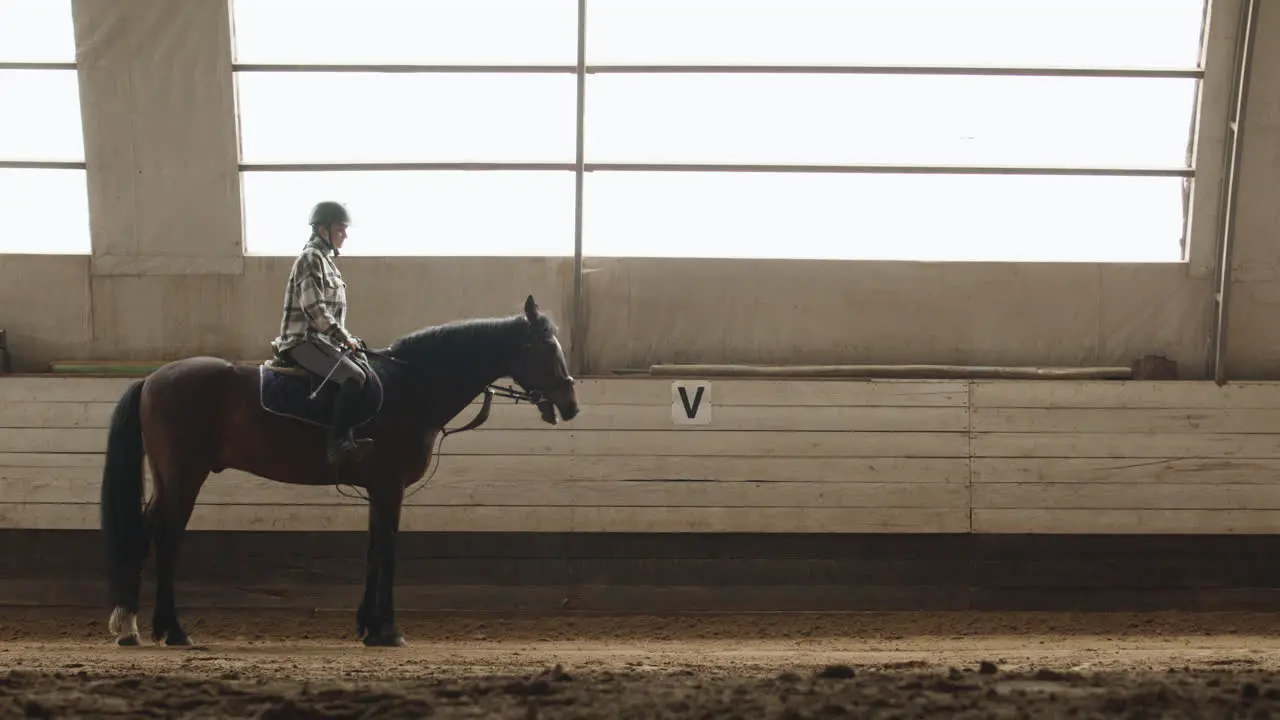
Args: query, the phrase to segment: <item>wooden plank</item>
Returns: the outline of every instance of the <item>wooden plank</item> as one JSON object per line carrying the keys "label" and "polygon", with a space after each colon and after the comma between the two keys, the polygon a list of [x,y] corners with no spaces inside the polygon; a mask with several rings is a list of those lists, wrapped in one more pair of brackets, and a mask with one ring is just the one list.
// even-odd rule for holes
{"label": "wooden plank", "polygon": [[12,468],[17,467],[92,468],[95,473],[100,473],[104,462],[104,457],[101,453],[97,454],[34,453],[18,453],[0,452],[0,467]]}
{"label": "wooden plank", "polygon": [[[781,536],[726,536],[717,532],[686,535],[625,535],[590,533],[531,533],[479,534],[463,531],[406,533],[397,538],[398,555],[407,563],[445,559],[469,569],[468,562],[483,558],[542,562],[618,561],[627,568],[650,561],[700,560],[709,564],[753,558],[792,561],[847,563],[860,566],[870,563],[888,563],[907,572],[923,563],[955,564],[977,557],[1038,559],[1044,556],[1090,557],[1095,555],[1169,553],[1177,543],[1143,540],[1118,551],[1110,541],[1064,542],[1050,538],[1048,542],[1016,542],[1006,538],[978,539],[908,535],[895,537],[836,534],[785,534]],[[317,559],[360,560],[367,554],[367,537],[363,531],[344,533],[292,533],[287,536],[235,531],[188,533],[182,547],[203,561],[192,573],[248,580],[273,576],[279,569],[311,566]],[[99,531],[95,529],[73,533],[32,530],[0,530],[0,547],[32,546],[29,553],[0,554],[0,578],[43,575],[60,577],[101,566]],[[1196,544],[1197,551],[1238,559],[1241,543],[1216,541]],[[252,567],[221,567],[213,563],[229,553],[254,555]],[[1280,548],[1280,542],[1248,544],[1248,548]],[[321,574],[341,572],[341,564],[317,568]],[[273,551],[264,555],[257,551],[267,542]],[[630,568],[619,579],[636,575]]]}
{"label": "wooden plank", "polygon": [[97,378],[38,376],[0,376],[0,405],[16,402],[103,402],[116,403],[130,384],[138,378]]}
{"label": "wooden plank", "polygon": [[1121,483],[1264,484],[1274,484],[1280,481],[1280,459],[1250,459],[1163,458],[1137,460],[1129,458],[974,458],[972,462],[972,480],[973,484],[1012,483]]}
{"label": "wooden plank", "polygon": [[1220,387],[1209,381],[974,381],[970,385],[971,407],[1044,408],[1052,407],[1075,408],[1267,409],[1280,409],[1280,382],[1239,382]]}
{"label": "wooden plank", "polygon": [[[500,479],[521,480],[565,479],[582,481],[657,480],[797,482],[933,482],[968,483],[968,460],[964,458],[909,458],[887,457],[851,458],[821,458],[610,456],[557,456],[451,455],[446,443],[445,454],[432,464],[433,479],[484,480]],[[69,476],[94,480],[100,477],[103,461],[102,454],[0,454],[0,475],[18,478]],[[43,468],[59,468],[58,472],[46,472]]]}
{"label": "wooden plank", "polygon": [[[657,430],[672,429],[700,431],[728,430],[777,431],[921,431],[962,432],[968,429],[968,410],[962,407],[805,407],[715,406],[713,422],[707,426],[675,425],[672,421],[669,405],[596,405],[584,407],[581,415],[561,427],[576,430]],[[111,403],[20,402],[0,405],[0,428],[108,428],[114,407]],[[546,425],[532,406],[496,401],[484,429],[546,429]],[[471,419],[481,406],[477,401],[450,424],[456,427]]]}
{"label": "wooden plank", "polygon": [[1280,434],[1280,409],[1198,409],[1130,408],[973,408],[971,415],[973,431],[981,433],[1002,432],[1045,433],[1207,433],[1230,434]]}
{"label": "wooden plank", "polygon": [[[548,426],[538,430],[479,430],[450,437],[443,444],[450,455],[594,455],[605,456],[638,455],[691,456],[699,455],[809,457],[969,457],[969,441],[965,433],[895,432],[800,432],[726,431],[691,433],[680,430],[627,431],[577,431]],[[0,431],[0,453],[100,453],[105,450],[106,431],[99,429],[41,429],[19,428]]]}
{"label": "wooden plank", "polygon": [[[967,381],[947,380],[837,380],[711,379],[711,401],[716,407],[723,406],[898,406],[966,407],[968,399]],[[580,403],[587,405],[621,404],[671,406],[673,378],[631,378],[587,379],[579,383],[577,390]]]}
{"label": "wooden plank", "polygon": [[[969,530],[969,512],[964,509],[913,509],[656,507],[646,508],[582,507],[497,507],[465,506],[445,507],[417,506],[404,510],[401,527],[402,531],[543,532],[774,532],[784,533],[833,532],[862,533],[960,533]],[[304,506],[206,505],[197,508],[188,527],[193,530],[315,531],[366,531],[368,510],[362,506]],[[95,529],[99,527],[98,506],[87,504],[0,504],[0,528]]]}
{"label": "wooden plank", "polygon": [[[406,505],[468,505],[514,507],[553,506],[646,507],[968,507],[968,488],[956,483],[819,483],[574,481],[565,479],[464,481],[439,477],[412,489]],[[346,497],[332,486],[293,486],[266,480],[240,472],[227,472],[210,477],[200,493],[198,504],[291,505],[325,505],[364,504],[361,500]],[[0,478],[0,498],[11,503],[98,503],[101,480],[62,477]],[[358,492],[351,488],[341,489],[349,495]]]}
{"label": "wooden plank", "polygon": [[[1219,408],[1280,409],[1280,382],[1239,382],[1220,387],[1211,382],[1187,381],[1085,381],[829,380],[761,380],[713,380],[713,402],[718,406],[906,406],[963,407],[971,401],[973,407],[1180,408],[1200,409]],[[25,402],[116,402],[133,379],[39,376],[0,377],[0,403]],[[671,380],[655,378],[609,378],[582,380],[578,388],[580,402],[585,405],[670,405]]]}
{"label": "wooden plank", "polygon": [[1189,433],[1152,435],[1131,434],[1061,433],[978,433],[972,439],[973,457],[1048,457],[1067,458],[1076,457],[1145,458],[1280,458],[1280,435],[1198,434]]}
{"label": "wooden plank", "polygon": [[[578,430],[644,430],[677,428],[682,430],[867,431],[964,431],[969,414],[964,407],[820,406],[717,406],[711,426],[673,426],[667,405],[598,405],[585,407],[581,416],[563,427]],[[974,432],[1129,432],[1280,433],[1280,409],[1054,408],[975,408],[971,411]],[[115,403],[91,402],[19,402],[0,405],[0,428],[107,428]],[[539,429],[545,426],[530,406],[497,401],[485,429]],[[476,401],[453,424],[469,418],[480,406]]]}
{"label": "wooden plank", "polygon": [[93,428],[65,428],[57,429],[12,428],[0,430],[0,453],[54,453],[63,454],[86,453],[104,453],[106,448],[107,434],[105,430]]}
{"label": "wooden plank", "polygon": [[1131,484],[1031,483],[998,483],[994,484],[973,484],[972,501],[974,509],[1204,509],[1208,510],[1227,509],[1280,510],[1280,484],[1164,484],[1142,483]]}
{"label": "wooden plank", "polygon": [[1196,509],[974,509],[972,513],[974,533],[1101,534],[1274,534],[1280,531],[1280,511],[1243,509],[1212,510]]}
{"label": "wooden plank", "polygon": [[115,404],[100,402],[13,402],[0,405],[0,428],[108,428]]}
{"label": "wooden plank", "polygon": [[[649,376],[672,378],[750,378],[773,379],[791,378],[802,379],[971,379],[1084,380],[1129,379],[1137,374],[1132,366],[1056,367],[913,364],[752,364],[676,363],[649,365],[648,372]],[[1172,377],[1176,377],[1176,362],[1173,366]]]}
{"label": "wooden plank", "polygon": [[[712,402],[717,406],[897,406],[966,407],[968,400],[968,382],[959,380],[717,380],[712,381]],[[0,377],[0,404],[14,402],[116,402],[134,378],[34,377]],[[669,407],[672,401],[671,390],[673,380],[665,378],[593,378],[580,380],[577,387],[579,402],[584,405],[649,405]]]}

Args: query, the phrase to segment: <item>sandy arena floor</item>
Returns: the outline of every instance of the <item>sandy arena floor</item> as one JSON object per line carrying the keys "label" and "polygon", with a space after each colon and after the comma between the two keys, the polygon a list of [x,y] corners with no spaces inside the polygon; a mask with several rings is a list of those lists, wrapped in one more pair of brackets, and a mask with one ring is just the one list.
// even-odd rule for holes
{"label": "sandy arena floor", "polygon": [[368,650],[354,641],[350,613],[295,614],[187,611],[184,618],[195,648],[116,648],[105,630],[107,613],[34,609],[0,612],[0,718],[105,716],[295,718],[834,718],[962,718],[966,717],[1280,718],[1280,614],[998,614],[704,615],[660,618],[573,616],[552,618],[401,614],[410,648]]}

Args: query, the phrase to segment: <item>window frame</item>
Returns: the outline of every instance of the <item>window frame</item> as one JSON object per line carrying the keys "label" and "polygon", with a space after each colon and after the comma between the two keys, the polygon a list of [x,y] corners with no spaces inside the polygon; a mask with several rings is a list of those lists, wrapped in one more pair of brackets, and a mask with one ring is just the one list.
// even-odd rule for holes
{"label": "window frame", "polygon": [[[583,323],[583,189],[585,173],[619,171],[988,174],[1180,177],[1185,182],[1180,263],[1189,266],[1192,277],[1207,277],[1221,262],[1211,247],[1216,234],[1220,256],[1230,231],[1222,219],[1228,212],[1227,190],[1215,191],[1235,170],[1234,151],[1227,145],[1226,125],[1232,76],[1241,70],[1222,67],[1239,46],[1247,44],[1231,26],[1232,16],[1241,16],[1239,27],[1246,27],[1245,17],[1254,12],[1256,0],[1203,0],[1199,57],[1195,67],[1159,68],[918,65],[771,65],[587,64],[587,0],[577,0],[577,62],[573,65],[353,64],[232,63],[232,73],[249,72],[460,73],[502,72],[572,73],[577,80],[576,157],[574,162],[530,165],[526,163],[240,163],[239,172],[301,172],[331,170],[559,170],[575,174],[572,321],[576,327]],[[965,166],[840,164],[836,165],[661,163],[595,163],[585,161],[584,125],[587,76],[609,73],[813,73],[1058,77],[1193,78],[1197,86],[1187,141],[1186,163],[1170,167],[1082,167],[969,165]],[[570,357],[572,367],[582,368],[585,347],[575,342]],[[1238,132],[1230,131],[1238,146]]]}
{"label": "window frame", "polygon": [[[79,160],[48,160],[22,159],[0,156],[0,170],[70,170],[87,174],[88,169],[83,147]],[[47,61],[0,60],[0,71],[63,71],[74,73],[79,81],[79,64],[74,61]],[[92,252],[92,226],[85,228],[90,247],[81,252],[59,254],[89,256]],[[78,117],[82,134],[85,121],[85,107],[81,104]],[[89,205],[89,220],[92,225],[92,207]],[[0,256],[14,253],[0,249]],[[85,202],[89,200],[86,187]],[[71,12],[70,2],[67,11]]]}
{"label": "window frame", "polygon": [[[577,57],[576,65],[506,64],[373,64],[263,63],[232,63],[233,74],[260,72],[275,73],[539,73],[573,74],[577,81],[577,116],[574,129],[577,158],[572,162],[267,162],[251,163],[239,158],[239,172],[386,171],[459,170],[476,171],[557,170],[576,174],[575,215],[581,216],[583,176],[587,173],[616,171],[866,173],[1041,175],[1179,177],[1191,184],[1196,176],[1195,140],[1205,76],[1204,47],[1206,32],[1202,32],[1200,60],[1196,67],[1167,68],[1065,67],[927,65],[881,65],[869,64],[829,65],[587,64],[586,59],[587,38],[586,17],[588,0],[578,0]],[[588,162],[585,157],[586,76],[620,74],[837,74],[1121,78],[1176,78],[1196,80],[1198,100],[1195,105],[1187,145],[1187,162],[1179,166],[1147,167],[967,164],[963,165],[846,163],[834,164],[760,163],[636,163]],[[581,255],[581,221],[575,227],[575,257]],[[1206,24],[1211,8],[1221,0],[1204,0]],[[1184,227],[1187,223],[1189,207],[1184,209]],[[1185,231],[1183,261],[1187,260]]]}

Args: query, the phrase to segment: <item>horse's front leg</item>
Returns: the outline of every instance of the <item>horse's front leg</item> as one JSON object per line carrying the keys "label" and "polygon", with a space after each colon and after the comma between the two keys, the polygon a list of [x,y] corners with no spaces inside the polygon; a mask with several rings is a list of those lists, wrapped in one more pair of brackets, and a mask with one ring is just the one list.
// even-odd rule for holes
{"label": "horse's front leg", "polygon": [[403,498],[403,488],[399,483],[379,482],[371,484],[369,495],[369,547],[366,558],[367,565],[365,594],[357,615],[357,620],[366,646],[403,646],[406,642],[395,626],[393,595],[396,546]]}
{"label": "horse's front leg", "polygon": [[363,640],[373,624],[373,611],[375,606],[378,571],[378,555],[373,528],[373,512],[371,503],[370,508],[368,538],[368,544],[366,554],[366,572],[363,596],[357,612],[357,637]]}

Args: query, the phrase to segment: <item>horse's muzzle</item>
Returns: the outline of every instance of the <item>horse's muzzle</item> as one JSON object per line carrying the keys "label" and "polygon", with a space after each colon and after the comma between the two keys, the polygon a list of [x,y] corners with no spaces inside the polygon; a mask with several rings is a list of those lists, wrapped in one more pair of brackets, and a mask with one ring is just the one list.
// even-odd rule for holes
{"label": "horse's muzzle", "polygon": [[561,418],[568,422],[572,420],[579,414],[579,407],[575,399],[564,404],[557,406],[559,410]]}
{"label": "horse's muzzle", "polygon": [[543,400],[537,403],[541,418],[544,422],[554,425],[558,424],[557,411],[561,420],[570,421],[579,414],[579,407],[575,397],[571,396],[564,398],[556,398]]}

